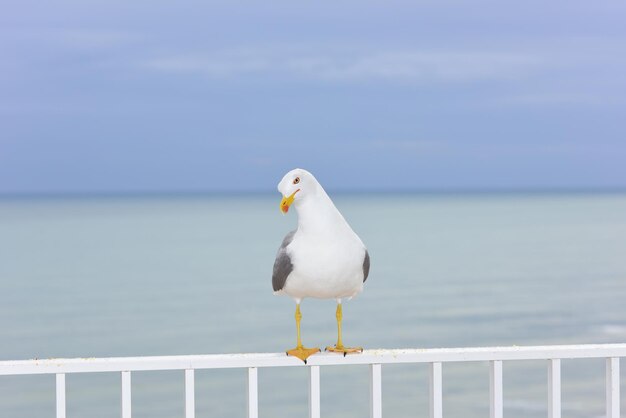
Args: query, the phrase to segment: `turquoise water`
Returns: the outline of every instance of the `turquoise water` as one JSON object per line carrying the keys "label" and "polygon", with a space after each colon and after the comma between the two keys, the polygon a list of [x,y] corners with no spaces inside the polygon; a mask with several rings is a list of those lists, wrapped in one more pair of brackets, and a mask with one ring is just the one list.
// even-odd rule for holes
{"label": "turquoise water", "polygon": [[[250,196],[0,199],[0,359],[121,356],[253,352],[279,352],[294,345],[293,301],[271,294],[271,271],[275,253],[284,234],[295,227],[296,213],[279,214],[279,194]],[[373,266],[363,294],[344,305],[344,342],[371,348],[435,347],[626,342],[626,194],[517,194],[405,195],[335,195],[336,204],[369,248]],[[484,363],[458,363],[444,366],[444,414],[448,417],[488,417],[488,366]],[[576,418],[604,416],[604,362],[600,360],[563,360],[563,416]],[[368,368],[335,366],[322,369],[322,413],[324,417],[364,417],[368,415]],[[546,363],[533,361],[504,363],[505,416],[522,418],[546,416]],[[245,417],[245,373],[241,370],[196,372],[197,417]],[[183,416],[183,372],[133,373],[133,416],[149,418]],[[383,367],[383,404],[386,417],[424,417],[428,415],[426,365]],[[307,416],[307,370],[260,370],[260,411],[263,418]],[[54,376],[47,376],[0,377],[0,417],[54,417]],[[119,415],[119,374],[68,375],[68,417],[110,417]],[[305,300],[302,306],[304,343],[323,346],[335,342],[334,301]]]}

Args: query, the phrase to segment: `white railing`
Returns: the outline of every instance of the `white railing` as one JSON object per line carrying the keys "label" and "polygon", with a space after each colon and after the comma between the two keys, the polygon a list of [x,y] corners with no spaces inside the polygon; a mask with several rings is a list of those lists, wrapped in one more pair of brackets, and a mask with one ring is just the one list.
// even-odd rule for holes
{"label": "white railing", "polygon": [[380,418],[382,414],[382,364],[428,363],[430,372],[430,418],[439,418],[443,417],[442,376],[442,364],[451,362],[489,361],[490,401],[490,418],[503,418],[502,362],[513,360],[546,360],[548,367],[548,418],[561,418],[561,359],[606,358],[606,418],[620,418],[620,386],[619,357],[626,357],[626,344],[604,344],[598,345],[538,346],[526,347],[497,347],[433,349],[366,350],[361,354],[343,356],[331,353],[321,353],[310,357],[307,366],[297,359],[281,353],[200,355],[112,358],[95,358],[0,361],[0,375],[56,374],[56,418],[66,418],[65,375],[71,373],[120,372],[121,376],[121,418],[131,418],[131,371],[184,370],[185,394],[185,418],[195,418],[194,369],[247,368],[247,409],[249,418],[258,418],[258,369],[269,367],[309,367],[309,409],[311,418],[320,418],[320,366],[343,365],[370,365],[370,409],[372,418]]}

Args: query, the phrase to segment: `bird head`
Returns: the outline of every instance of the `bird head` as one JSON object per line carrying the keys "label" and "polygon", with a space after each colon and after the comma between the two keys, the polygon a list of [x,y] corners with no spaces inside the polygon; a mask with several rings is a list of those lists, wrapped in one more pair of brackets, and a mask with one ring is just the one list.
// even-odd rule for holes
{"label": "bird head", "polygon": [[283,196],[283,197],[280,203],[280,209],[283,213],[287,213],[291,205],[305,198],[309,195],[314,194],[317,188],[317,182],[313,175],[307,171],[302,169],[295,169],[287,172],[278,185],[278,190]]}

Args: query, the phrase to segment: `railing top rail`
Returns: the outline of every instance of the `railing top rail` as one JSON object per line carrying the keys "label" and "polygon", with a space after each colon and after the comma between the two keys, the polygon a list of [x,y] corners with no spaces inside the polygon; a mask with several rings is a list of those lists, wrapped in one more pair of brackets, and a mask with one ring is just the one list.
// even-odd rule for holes
{"label": "railing top rail", "polygon": [[[376,364],[448,362],[504,360],[525,360],[626,357],[626,344],[589,344],[585,345],[524,346],[420,349],[374,349],[366,350],[361,354],[343,356],[332,353],[320,353],[309,358],[308,366]],[[283,353],[249,353],[245,354],[222,354],[134,357],[96,358],[84,358],[64,359],[60,358],[8,361],[0,361],[0,375],[41,374],[93,372],[139,371],[261,367],[291,367],[304,366],[303,362],[293,357],[288,357]]]}

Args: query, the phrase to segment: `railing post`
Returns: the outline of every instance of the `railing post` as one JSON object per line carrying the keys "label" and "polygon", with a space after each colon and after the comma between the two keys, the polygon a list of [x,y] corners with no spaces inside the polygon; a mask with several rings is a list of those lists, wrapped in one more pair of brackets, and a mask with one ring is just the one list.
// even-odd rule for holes
{"label": "railing post", "polygon": [[66,418],[66,397],[65,378],[65,374],[61,373],[56,374],[56,418]]}
{"label": "railing post", "polygon": [[195,384],[194,369],[186,369],[185,372],[185,418],[195,418]]}
{"label": "railing post", "polygon": [[319,366],[309,366],[309,418],[320,418],[321,414],[320,401],[320,370]]}
{"label": "railing post", "polygon": [[131,371],[122,371],[121,374],[122,391],[121,402],[121,414],[122,418],[131,418],[132,414],[131,405]]}
{"label": "railing post", "polygon": [[382,387],[381,364],[370,364],[370,418],[382,418]]}
{"label": "railing post", "polygon": [[248,367],[248,377],[247,381],[248,385],[247,398],[247,413],[248,418],[258,418],[258,371],[256,367]]}
{"label": "railing post", "polygon": [[490,418],[503,418],[503,395],[502,372],[502,361],[497,360],[489,362],[490,368],[489,372],[490,390]]}
{"label": "railing post", "polygon": [[620,375],[619,358],[606,358],[606,418],[620,418]]}
{"label": "railing post", "polygon": [[548,418],[561,418],[561,366],[560,359],[550,359],[548,367]]}
{"label": "railing post", "polygon": [[443,418],[443,408],[442,385],[442,362],[435,362],[430,364],[430,376],[429,383],[430,401],[429,399],[430,407],[430,418]]}

